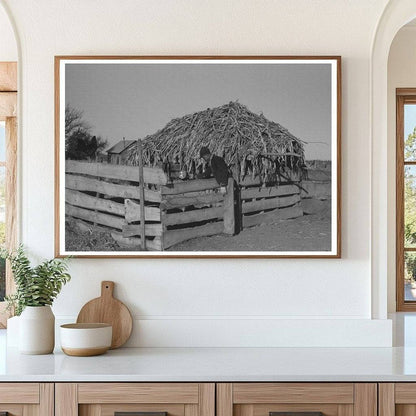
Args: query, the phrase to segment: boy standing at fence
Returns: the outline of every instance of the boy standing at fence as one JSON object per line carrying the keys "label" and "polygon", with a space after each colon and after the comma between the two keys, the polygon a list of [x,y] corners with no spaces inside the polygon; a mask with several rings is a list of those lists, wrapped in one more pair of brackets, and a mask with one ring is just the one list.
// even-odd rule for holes
{"label": "boy standing at fence", "polygon": [[220,186],[220,193],[226,193],[226,189],[228,182],[228,178],[230,177],[230,173],[228,167],[223,158],[212,154],[208,148],[204,146],[200,150],[200,157],[206,161],[207,166],[201,177],[204,178],[214,177]]}
{"label": "boy standing at fence", "polygon": [[[232,177],[231,172],[223,158],[215,155],[212,155],[208,147],[201,147],[200,152],[200,157],[204,159],[207,165],[205,171],[198,177],[205,178],[214,177],[220,186],[220,191],[223,195],[227,193],[228,178]],[[240,189],[235,180],[233,182],[233,188],[231,192],[233,196],[234,204],[234,234],[238,234],[242,228],[241,200]]]}

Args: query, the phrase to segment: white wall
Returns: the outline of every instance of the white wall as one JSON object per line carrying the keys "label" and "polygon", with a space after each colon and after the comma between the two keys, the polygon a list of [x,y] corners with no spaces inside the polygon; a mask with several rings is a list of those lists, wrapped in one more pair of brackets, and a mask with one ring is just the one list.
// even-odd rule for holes
{"label": "white wall", "polygon": [[339,260],[231,260],[119,259],[73,260],[71,269],[73,278],[55,304],[55,313],[62,319],[73,319],[84,302],[98,294],[100,280],[113,279],[118,285],[117,295],[128,305],[137,320],[136,335],[130,345],[344,345],[388,345],[391,340],[391,327],[388,321],[371,321],[370,200],[370,87],[369,68],[372,38],[387,0],[296,0],[253,1],[249,0],[171,1],[99,0],[82,1],[44,0],[29,2],[22,0],[0,0],[10,8],[22,42],[21,115],[22,162],[21,167],[22,240],[37,257],[53,257],[54,122],[53,55],[130,54],[206,54],[343,55],[343,103],[342,232],[343,258]]}
{"label": "white wall", "polygon": [[402,27],[396,35],[391,45],[388,63],[388,168],[388,210],[389,214],[388,235],[389,235],[388,242],[388,304],[389,312],[395,312],[396,278],[396,269],[395,254],[396,246],[395,242],[396,238],[395,215],[395,196],[396,188],[395,184],[396,168],[396,88],[416,87],[416,25]]}
{"label": "white wall", "polygon": [[18,55],[16,41],[9,17],[3,7],[0,7],[0,61],[18,61]]}

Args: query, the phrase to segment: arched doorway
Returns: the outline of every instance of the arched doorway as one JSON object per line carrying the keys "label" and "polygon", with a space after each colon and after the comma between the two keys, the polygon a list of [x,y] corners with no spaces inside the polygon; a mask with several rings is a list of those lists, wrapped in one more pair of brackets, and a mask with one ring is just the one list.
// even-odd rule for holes
{"label": "arched doorway", "polygon": [[388,261],[396,254],[389,251],[388,247],[388,231],[389,217],[396,214],[388,210],[388,199],[389,201],[387,164],[388,156],[388,97],[387,93],[388,65],[389,50],[393,40],[400,28],[416,17],[416,3],[412,0],[393,0],[388,3],[380,20],[375,34],[371,57],[371,140],[372,150],[371,173],[372,179],[371,194],[371,256],[372,262],[371,266],[372,272],[372,319],[387,319],[388,267]]}

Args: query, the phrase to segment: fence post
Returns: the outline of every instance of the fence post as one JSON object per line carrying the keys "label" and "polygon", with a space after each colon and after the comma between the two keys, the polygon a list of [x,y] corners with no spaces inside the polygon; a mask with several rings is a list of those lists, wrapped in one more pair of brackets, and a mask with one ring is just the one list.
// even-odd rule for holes
{"label": "fence post", "polygon": [[224,196],[224,233],[232,235],[236,234],[235,233],[235,218],[234,195],[234,178],[228,178],[227,190]]}
{"label": "fence post", "polygon": [[140,202],[140,213],[141,235],[141,248],[143,251],[146,250],[145,221],[145,195],[144,184],[143,161],[143,157],[142,144],[141,139],[138,139],[137,144],[138,150],[139,180]]}

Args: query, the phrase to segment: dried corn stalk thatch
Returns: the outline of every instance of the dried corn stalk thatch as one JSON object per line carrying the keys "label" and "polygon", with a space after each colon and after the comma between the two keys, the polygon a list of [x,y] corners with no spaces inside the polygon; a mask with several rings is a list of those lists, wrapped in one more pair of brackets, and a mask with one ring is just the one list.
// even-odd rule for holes
{"label": "dried corn stalk thatch", "polygon": [[[245,106],[237,102],[231,102],[222,106],[208,109],[171,120],[165,127],[154,134],[146,137],[143,141],[143,152],[144,164],[150,166],[165,166],[168,170],[170,164],[178,164],[181,170],[187,172],[190,178],[194,177],[201,171],[203,162],[199,156],[201,146],[207,146],[212,153],[223,157],[233,172],[235,178],[240,180],[249,175],[253,177],[259,176],[264,183],[277,182],[290,173],[301,173],[305,166],[304,153],[304,143],[279,124],[268,120],[263,114],[256,114],[252,112]],[[127,163],[137,165],[138,161],[137,148],[133,147],[129,154]]]}

